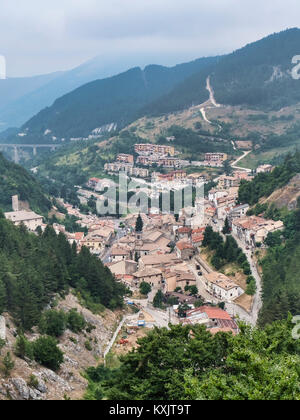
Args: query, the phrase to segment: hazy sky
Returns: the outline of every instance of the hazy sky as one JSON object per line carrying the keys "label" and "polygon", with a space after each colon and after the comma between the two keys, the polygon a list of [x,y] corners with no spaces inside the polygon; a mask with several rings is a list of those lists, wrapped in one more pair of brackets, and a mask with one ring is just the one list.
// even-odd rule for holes
{"label": "hazy sky", "polygon": [[125,66],[140,65],[155,63],[169,65],[204,56],[226,53],[271,33],[291,27],[299,26],[300,0],[74,0],[0,0],[0,55],[5,55],[7,62],[7,73],[8,77],[34,75],[72,68],[95,56],[101,56],[106,66],[115,61],[121,61]]}

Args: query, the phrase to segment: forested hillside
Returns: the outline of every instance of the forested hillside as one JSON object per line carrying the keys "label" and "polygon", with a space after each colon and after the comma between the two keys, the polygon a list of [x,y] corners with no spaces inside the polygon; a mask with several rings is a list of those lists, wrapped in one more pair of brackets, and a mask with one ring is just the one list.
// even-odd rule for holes
{"label": "forested hillside", "polygon": [[217,63],[213,63],[210,67],[204,68],[177,86],[169,93],[163,96],[146,107],[144,113],[152,115],[158,115],[183,109],[203,102],[208,99],[208,93],[206,89],[206,79],[210,74],[216,101],[221,104],[234,105],[244,105],[264,109],[277,109],[300,102],[300,82],[291,78],[291,71],[293,67],[292,58],[299,53],[300,35],[300,29],[295,28],[271,35],[259,41],[250,44],[228,55],[221,57]]}
{"label": "forested hillside", "polygon": [[7,211],[11,211],[11,199],[12,195],[19,195],[19,199],[29,203],[31,209],[41,214],[47,214],[51,207],[51,203],[45,195],[40,185],[32,175],[23,168],[5,159],[0,152],[0,209]]}
{"label": "forested hillside", "polygon": [[242,181],[239,191],[239,200],[243,203],[248,203],[254,206],[250,213],[258,215],[263,213],[266,218],[277,220],[283,220],[285,228],[281,231],[269,234],[266,243],[268,247],[267,253],[262,258],[260,262],[262,267],[263,275],[263,307],[260,314],[259,320],[260,324],[264,325],[272,321],[285,318],[290,311],[294,316],[300,313],[300,283],[299,279],[300,243],[300,203],[299,199],[297,209],[289,212],[287,208],[275,206],[273,202],[260,203],[259,200],[263,197],[268,197],[276,190],[287,185],[295,175],[300,173],[300,153],[296,151],[295,155],[291,155],[287,156],[283,164],[275,168],[271,173],[265,174],[258,174],[251,183]]}
{"label": "forested hillside", "polygon": [[270,233],[266,241],[269,248],[266,255],[262,258],[261,262],[263,273],[263,307],[260,314],[259,321],[262,326],[272,321],[285,318],[290,311],[294,316],[300,314],[300,283],[299,279],[300,261],[300,209],[298,205],[297,210],[289,212],[286,216],[275,210],[269,209],[264,213],[268,216],[267,212],[271,210],[270,216],[274,214],[273,218],[277,219],[281,218],[284,222],[285,228],[283,232]]}
{"label": "forested hillside", "polygon": [[66,294],[69,288],[73,288],[83,301],[85,305],[93,310],[100,310],[106,307],[112,309],[122,306],[122,297],[125,291],[125,287],[117,283],[109,270],[103,266],[102,262],[96,257],[91,255],[87,248],[82,248],[81,252],[77,254],[75,244],[72,248],[63,234],[57,235],[51,227],[47,227],[45,231],[37,236],[28,232],[24,227],[15,227],[1,215],[0,222],[0,314],[4,311],[10,312],[19,326],[25,330],[29,329],[38,323],[42,312],[56,293]]}

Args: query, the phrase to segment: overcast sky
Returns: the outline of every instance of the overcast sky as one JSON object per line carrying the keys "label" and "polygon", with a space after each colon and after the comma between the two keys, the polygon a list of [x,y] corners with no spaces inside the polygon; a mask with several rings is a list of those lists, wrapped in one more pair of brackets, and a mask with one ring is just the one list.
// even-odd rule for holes
{"label": "overcast sky", "polygon": [[100,56],[107,65],[118,60],[125,66],[142,65],[154,63],[170,65],[204,56],[226,53],[269,34],[291,27],[299,26],[300,6],[299,0],[75,0],[0,0],[0,53],[6,57],[7,65],[7,73],[9,77],[34,75],[72,68],[95,56]]}

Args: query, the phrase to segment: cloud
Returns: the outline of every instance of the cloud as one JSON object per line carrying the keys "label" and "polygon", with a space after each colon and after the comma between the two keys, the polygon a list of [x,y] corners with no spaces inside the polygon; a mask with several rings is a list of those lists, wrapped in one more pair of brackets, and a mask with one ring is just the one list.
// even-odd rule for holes
{"label": "cloud", "polygon": [[22,75],[42,73],[73,67],[94,56],[100,55],[109,61],[118,55],[123,57],[136,55],[137,65],[142,55],[143,60],[156,61],[163,64],[170,64],[206,55],[226,53],[269,34],[289,27],[298,26],[300,7],[298,0],[223,0],[63,0],[11,0],[7,3],[2,0],[0,19],[0,54],[6,55],[9,75]]}

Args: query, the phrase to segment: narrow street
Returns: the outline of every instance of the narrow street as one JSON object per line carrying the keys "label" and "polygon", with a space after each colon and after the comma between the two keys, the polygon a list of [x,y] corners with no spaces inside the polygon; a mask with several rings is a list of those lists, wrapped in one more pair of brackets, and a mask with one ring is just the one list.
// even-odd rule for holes
{"label": "narrow street", "polygon": [[[256,281],[257,289],[256,296],[255,294],[252,309],[250,314],[238,305],[234,303],[226,303],[226,309],[230,315],[235,316],[239,316],[240,319],[252,325],[256,325],[257,323],[259,312],[262,306],[262,299],[261,295],[262,289],[262,281],[255,263],[252,258],[252,251],[246,249],[246,247],[236,236],[232,234],[232,235],[237,242],[239,246],[243,251],[247,257],[248,261],[250,265],[252,274]],[[221,233],[223,226],[224,222],[222,220],[216,219],[215,222],[210,224],[215,232],[220,233],[224,238],[225,236]]]}
{"label": "narrow street", "polygon": [[204,277],[199,275],[198,273],[200,270],[196,271],[196,265],[199,264],[201,265],[201,272],[204,273],[205,271],[208,272],[212,271],[205,270],[205,266],[201,264],[199,255],[198,254],[197,259],[195,258],[192,264],[189,264],[189,267],[195,276],[196,278],[196,285],[198,289],[199,295],[204,298],[206,302],[210,302],[213,304],[217,304],[218,300],[208,293],[206,289]]}

